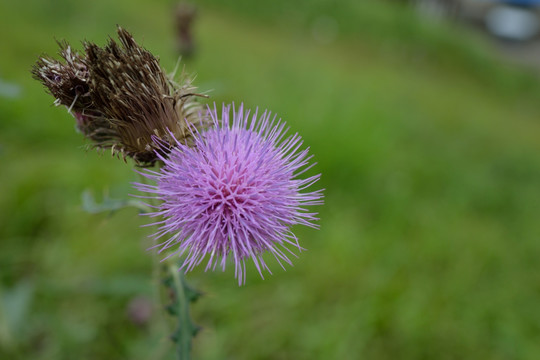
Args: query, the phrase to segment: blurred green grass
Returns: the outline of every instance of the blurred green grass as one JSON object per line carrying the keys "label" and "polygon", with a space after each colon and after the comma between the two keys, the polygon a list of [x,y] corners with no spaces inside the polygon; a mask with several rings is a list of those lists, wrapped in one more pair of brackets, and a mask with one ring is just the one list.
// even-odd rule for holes
{"label": "blurred green grass", "polygon": [[[273,110],[303,136],[319,164],[327,204],[321,208],[321,231],[297,228],[302,245],[308,249],[286,273],[274,265],[275,273],[262,282],[250,266],[246,287],[237,288],[230,268],[223,274],[197,271],[187,277],[206,293],[193,309],[193,317],[203,327],[194,344],[197,359],[537,359],[540,354],[540,266],[537,259],[540,252],[538,215],[540,208],[540,82],[535,74],[496,61],[485,42],[469,33],[418,19],[411,11],[384,2],[328,1],[221,2],[200,0],[196,31],[198,56],[186,64],[186,71],[198,73],[196,82],[203,91],[213,89],[211,101],[242,102],[247,106]],[[56,52],[55,37],[77,44],[83,38],[103,44],[119,23],[128,29],[172,71],[176,60],[170,2],[119,1],[118,2],[29,1],[0,3],[0,33],[4,34],[0,62],[0,80],[21,86],[21,96],[14,99],[0,98],[0,159],[2,163],[0,206],[0,299],[0,359],[142,359],[173,358],[161,317],[157,313],[151,326],[141,329],[129,322],[125,307],[137,294],[151,296],[151,255],[144,251],[151,241],[144,238],[150,232],[133,209],[111,215],[86,213],[81,209],[81,193],[88,188],[99,197],[105,190],[120,199],[132,191],[128,182],[137,180],[129,164],[83,149],[81,136],[75,133],[72,119],[64,110],[50,106],[52,99],[28,73],[39,54]],[[312,35],[313,25],[321,16],[335,20],[339,34],[332,43],[319,43]]]}

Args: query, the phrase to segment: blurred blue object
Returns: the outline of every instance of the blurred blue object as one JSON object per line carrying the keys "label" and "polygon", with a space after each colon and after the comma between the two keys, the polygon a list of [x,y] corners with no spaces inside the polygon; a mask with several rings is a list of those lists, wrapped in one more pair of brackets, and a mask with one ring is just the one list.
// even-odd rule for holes
{"label": "blurred blue object", "polygon": [[498,2],[503,3],[505,4],[523,6],[528,7],[540,7],[540,0],[503,0],[501,1],[495,1]]}

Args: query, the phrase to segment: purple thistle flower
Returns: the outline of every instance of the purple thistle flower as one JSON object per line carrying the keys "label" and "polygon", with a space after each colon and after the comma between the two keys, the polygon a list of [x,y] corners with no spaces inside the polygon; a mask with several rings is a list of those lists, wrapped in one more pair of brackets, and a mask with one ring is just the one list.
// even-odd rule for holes
{"label": "purple thistle flower", "polygon": [[155,239],[168,238],[151,248],[159,247],[161,252],[176,247],[174,251],[164,259],[176,254],[180,256],[188,252],[181,269],[189,272],[209,255],[206,269],[215,269],[218,263],[224,271],[227,257],[231,255],[235,265],[235,275],[240,285],[245,282],[245,259],[251,258],[261,276],[263,268],[271,273],[263,258],[263,252],[270,252],[284,269],[283,262],[292,264],[286,252],[296,256],[287,246],[303,249],[289,227],[298,224],[319,228],[315,223],[317,213],[309,212],[303,206],[322,205],[322,190],[302,192],[320,179],[320,174],[303,179],[296,178],[316,164],[307,165],[312,157],[308,153],[308,149],[300,150],[303,142],[298,134],[286,136],[285,123],[265,111],[258,119],[256,111],[249,122],[250,110],[244,111],[242,104],[236,113],[233,107],[233,119],[229,117],[230,107],[224,105],[220,122],[216,108],[207,110],[215,126],[204,132],[194,134],[195,142],[192,148],[178,142],[168,155],[157,153],[164,165],[158,172],[147,170],[141,174],[155,181],[156,185],[136,183],[136,189],[153,194],[162,202],[150,216],[163,218],[151,225],[159,225],[158,231],[153,235]]}

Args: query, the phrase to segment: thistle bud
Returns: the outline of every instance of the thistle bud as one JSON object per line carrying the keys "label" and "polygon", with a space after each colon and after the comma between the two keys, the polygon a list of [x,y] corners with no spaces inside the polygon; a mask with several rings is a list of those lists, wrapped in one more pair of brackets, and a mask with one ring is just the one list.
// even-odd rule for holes
{"label": "thistle bud", "polygon": [[199,105],[193,98],[198,95],[190,80],[184,75],[180,85],[167,76],[160,66],[159,60],[148,51],[136,43],[130,33],[118,26],[119,44],[111,38],[105,47],[100,47],[91,42],[84,42],[84,55],[74,52],[66,42],[59,43],[62,62],[45,56],[39,59],[32,71],[34,77],[40,81],[56,99],[54,104],[66,106],[76,120],[77,128],[99,148],[107,149],[124,158],[131,157],[138,166],[150,166],[158,160],[155,150],[171,148],[177,141],[189,145],[191,138],[190,127],[201,128],[206,122]]}

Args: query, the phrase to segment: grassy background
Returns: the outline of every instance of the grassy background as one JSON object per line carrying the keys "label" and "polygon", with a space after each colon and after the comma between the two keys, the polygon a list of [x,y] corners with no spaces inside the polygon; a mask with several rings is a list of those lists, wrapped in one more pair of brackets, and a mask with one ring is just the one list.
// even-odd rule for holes
{"label": "grassy background", "polygon": [[[540,221],[540,82],[533,73],[500,63],[491,54],[488,46],[472,34],[418,19],[410,10],[379,1],[198,1],[199,15],[196,27],[197,57],[186,64],[187,71],[198,73],[196,84],[203,90],[213,89],[211,101],[244,103],[248,107],[270,108],[300,132],[316,157],[327,201],[320,210],[321,230],[295,229],[307,251],[285,273],[273,262],[274,275],[260,281],[250,265],[246,287],[237,287],[231,268],[224,273],[193,272],[187,278],[206,293],[193,308],[193,318],[204,328],[194,342],[195,359],[537,359],[540,355]],[[55,37],[77,44],[84,38],[103,44],[119,23],[132,32],[137,40],[160,57],[164,67],[172,70],[176,61],[171,11],[174,2],[116,1],[28,1],[0,1],[0,79],[21,89],[0,97],[0,249],[0,359],[173,359],[161,311],[156,311],[149,325],[140,328],[130,321],[125,310],[132,299],[141,295],[152,299],[151,255],[143,250],[151,243],[135,210],[123,210],[111,216],[83,212],[80,195],[87,188],[99,197],[105,192],[120,199],[132,191],[129,182],[137,180],[129,164],[86,150],[67,111],[51,106],[52,100],[30,76],[29,68],[41,53],[56,53]],[[322,42],[312,34],[329,29]]]}

